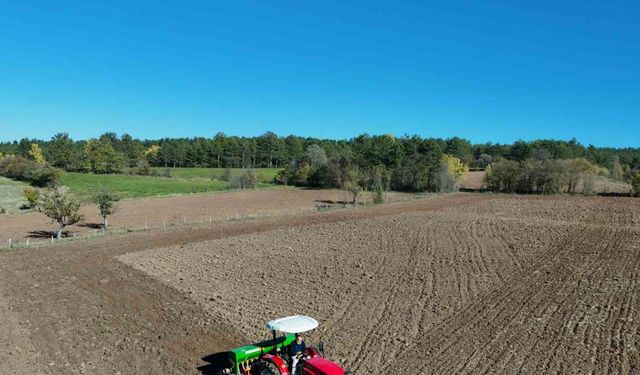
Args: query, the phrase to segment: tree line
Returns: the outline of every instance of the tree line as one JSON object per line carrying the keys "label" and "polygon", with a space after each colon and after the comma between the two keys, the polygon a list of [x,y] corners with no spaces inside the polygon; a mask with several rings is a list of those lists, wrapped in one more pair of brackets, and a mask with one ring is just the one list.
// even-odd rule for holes
{"label": "tree line", "polygon": [[583,146],[574,139],[567,141],[554,140],[518,141],[511,144],[474,144],[463,138],[455,137],[447,139],[412,136],[371,135],[365,134],[346,140],[308,138],[291,135],[282,137],[270,132],[254,137],[228,136],[220,132],[210,138],[203,137],[144,140],[137,139],[128,134],[118,135],[110,131],[93,140],[74,140],[66,133],[58,133],[48,140],[28,139],[0,143],[0,154],[20,156],[42,166],[50,166],[65,171],[100,173],[119,173],[131,171],[147,174],[150,167],[284,168],[277,181],[281,183],[315,186],[343,186],[349,180],[366,180],[366,184],[404,191],[436,190],[452,182],[440,170],[453,159],[445,160],[445,155],[458,159],[463,165],[472,169],[484,169],[491,164],[502,160],[524,164],[528,160],[568,160],[583,159],[613,178],[630,182],[640,169],[640,148],[615,148]]}

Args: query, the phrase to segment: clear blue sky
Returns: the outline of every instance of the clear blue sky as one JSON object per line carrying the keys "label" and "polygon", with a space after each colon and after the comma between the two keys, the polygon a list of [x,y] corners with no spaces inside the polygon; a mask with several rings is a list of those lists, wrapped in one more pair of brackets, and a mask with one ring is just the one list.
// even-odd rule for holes
{"label": "clear blue sky", "polygon": [[640,146],[640,1],[604,1],[385,1],[199,1],[0,1],[0,141],[28,137],[48,138],[58,131],[67,131],[76,139],[94,137],[106,131],[127,132],[142,139],[169,136],[211,136],[220,130],[231,135],[257,135],[271,129],[275,133],[346,139],[364,132],[447,137],[458,135],[478,142],[544,138],[571,139],[603,146]]}

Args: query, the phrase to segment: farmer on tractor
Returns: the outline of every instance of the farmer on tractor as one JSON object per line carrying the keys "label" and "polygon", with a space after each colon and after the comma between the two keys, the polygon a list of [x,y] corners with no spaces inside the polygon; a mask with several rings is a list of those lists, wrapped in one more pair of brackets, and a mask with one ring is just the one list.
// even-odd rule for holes
{"label": "farmer on tractor", "polygon": [[297,315],[273,320],[267,323],[267,328],[272,331],[272,338],[261,342],[233,349],[228,352],[228,366],[220,370],[219,374],[224,375],[351,375],[350,371],[346,370],[338,364],[323,357],[324,351],[324,345],[321,341],[316,348],[306,346],[302,333],[318,328],[318,321],[308,316]]}
{"label": "farmer on tractor", "polygon": [[299,361],[304,354],[306,350],[306,345],[304,340],[304,336],[300,333],[295,333],[295,341],[289,345],[288,349],[288,353],[290,358],[290,371],[292,375],[297,375],[297,366]]}

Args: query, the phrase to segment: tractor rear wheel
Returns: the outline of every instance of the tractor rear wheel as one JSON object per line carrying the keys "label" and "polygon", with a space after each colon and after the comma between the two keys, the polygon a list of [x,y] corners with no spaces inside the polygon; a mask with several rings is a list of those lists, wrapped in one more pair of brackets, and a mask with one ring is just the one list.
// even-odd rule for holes
{"label": "tractor rear wheel", "polygon": [[255,375],[281,375],[281,373],[274,363],[270,362],[261,362],[256,366]]}

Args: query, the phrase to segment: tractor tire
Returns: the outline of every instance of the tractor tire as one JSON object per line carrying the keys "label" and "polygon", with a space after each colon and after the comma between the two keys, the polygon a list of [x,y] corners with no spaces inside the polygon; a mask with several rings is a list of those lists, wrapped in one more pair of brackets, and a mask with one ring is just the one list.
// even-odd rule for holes
{"label": "tractor tire", "polygon": [[280,370],[276,367],[276,365],[270,362],[261,362],[256,366],[254,374],[257,375],[281,375],[281,374]]}

